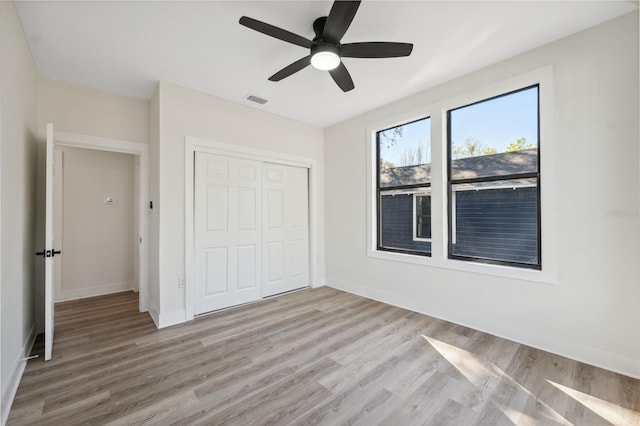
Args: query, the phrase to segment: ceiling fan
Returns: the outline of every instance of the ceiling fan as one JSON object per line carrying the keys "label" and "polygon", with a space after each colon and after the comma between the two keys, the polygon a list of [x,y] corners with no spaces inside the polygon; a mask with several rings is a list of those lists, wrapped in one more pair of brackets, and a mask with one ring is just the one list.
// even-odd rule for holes
{"label": "ceiling fan", "polygon": [[244,26],[267,35],[311,50],[309,54],[285,67],[270,77],[269,81],[279,81],[311,65],[320,70],[328,70],[331,76],[338,86],[345,92],[352,90],[355,86],[347,69],[340,59],[344,57],[353,58],[386,58],[410,56],[414,45],[410,43],[382,42],[365,42],[342,44],[340,42],[350,25],[360,5],[361,1],[335,1],[327,17],[321,17],[316,19],[312,25],[316,36],[311,40],[275,26],[244,16],[240,18],[239,23]]}

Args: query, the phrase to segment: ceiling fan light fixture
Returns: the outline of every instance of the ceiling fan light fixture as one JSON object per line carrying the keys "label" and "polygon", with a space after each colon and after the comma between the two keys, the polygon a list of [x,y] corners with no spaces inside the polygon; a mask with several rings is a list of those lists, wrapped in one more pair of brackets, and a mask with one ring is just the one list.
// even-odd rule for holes
{"label": "ceiling fan light fixture", "polygon": [[329,51],[321,51],[314,54],[311,58],[311,63],[314,68],[321,70],[331,70],[336,68],[340,63],[340,57],[336,53]]}
{"label": "ceiling fan light fixture", "polygon": [[320,70],[330,70],[334,69],[339,66],[340,62],[340,57],[335,47],[330,45],[319,45],[312,48],[311,55],[312,53],[311,60],[310,60],[313,67]]}

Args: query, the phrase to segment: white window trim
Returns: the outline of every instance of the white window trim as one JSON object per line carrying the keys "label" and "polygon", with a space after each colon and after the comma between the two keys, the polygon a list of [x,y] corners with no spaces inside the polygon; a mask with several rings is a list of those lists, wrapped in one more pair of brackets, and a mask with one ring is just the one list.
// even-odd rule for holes
{"label": "white window trim", "polygon": [[[553,67],[548,66],[537,70],[429,105],[402,115],[381,121],[367,126],[367,243],[367,255],[372,258],[423,265],[427,266],[549,284],[556,284],[558,267],[556,259],[556,196],[555,149],[553,139],[554,120]],[[541,177],[539,184],[541,188],[541,259],[542,269],[536,270],[509,266],[488,264],[447,258],[448,246],[447,192],[446,123],[446,111],[530,86],[539,84],[541,163],[540,167]],[[385,251],[377,249],[377,227],[376,132],[411,122],[424,117],[431,117],[431,164],[432,252],[430,257]]]}
{"label": "white window trim", "polygon": [[431,191],[422,191],[420,192],[413,192],[413,210],[412,231],[413,241],[426,242],[432,242],[431,238],[422,238],[417,236],[417,196],[431,196]]}
{"label": "white window trim", "polygon": [[[451,205],[452,218],[456,218],[457,216],[457,208],[456,197],[457,191],[452,191],[451,200],[452,207]],[[454,220],[451,225],[452,244],[457,244],[457,222],[458,221]]]}
{"label": "white window trim", "polygon": [[504,189],[512,189],[527,188],[536,187],[536,185],[526,184],[515,184],[517,185],[509,184],[496,184],[492,185],[479,188],[458,188],[452,191],[453,195],[457,192],[474,191],[493,190]]}

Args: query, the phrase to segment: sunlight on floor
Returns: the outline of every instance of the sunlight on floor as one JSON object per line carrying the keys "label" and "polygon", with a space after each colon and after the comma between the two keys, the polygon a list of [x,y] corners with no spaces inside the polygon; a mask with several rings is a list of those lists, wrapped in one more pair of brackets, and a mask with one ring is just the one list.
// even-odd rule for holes
{"label": "sunlight on floor", "polygon": [[480,386],[490,377],[496,377],[498,376],[493,365],[482,361],[478,359],[472,354],[465,350],[441,341],[423,335],[422,337],[452,365],[468,380],[476,386]]}
{"label": "sunlight on floor", "polygon": [[[489,361],[477,357],[471,352],[430,337],[421,335],[427,342],[471,383],[479,388],[487,388],[487,381],[494,379],[493,389],[497,388],[500,381],[505,381],[516,388],[518,392],[524,392],[521,400],[525,405],[527,398],[535,398],[537,403],[542,409],[541,415],[548,419],[563,425],[572,425],[569,421],[548,405],[540,400],[527,389],[497,366]],[[515,424],[537,424],[536,420],[521,411],[521,407],[506,407],[489,392],[490,402],[497,406],[509,420]]]}
{"label": "sunlight on floor", "polygon": [[[530,426],[538,425],[541,423],[532,417],[518,410],[513,409],[509,408],[503,408],[502,411],[505,415],[514,425],[523,426]],[[564,424],[574,426],[570,423],[565,421],[557,421],[561,424]]]}
{"label": "sunlight on floor", "polygon": [[599,398],[590,395],[568,387],[561,385],[548,379],[547,382],[559,389],[607,421],[615,425],[625,426],[640,425],[640,413],[628,409]]}

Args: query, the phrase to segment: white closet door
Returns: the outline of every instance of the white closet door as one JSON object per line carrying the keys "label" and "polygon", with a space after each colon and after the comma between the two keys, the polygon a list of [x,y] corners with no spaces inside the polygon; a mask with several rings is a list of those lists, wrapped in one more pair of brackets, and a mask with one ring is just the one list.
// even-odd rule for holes
{"label": "white closet door", "polygon": [[263,280],[262,293],[264,297],[304,287],[309,285],[309,217],[308,194],[308,172],[307,168],[264,163],[263,168],[263,248]]}
{"label": "white closet door", "polygon": [[261,162],[240,159],[197,152],[195,162],[195,193],[194,208],[196,280],[195,314],[200,314],[261,299],[261,236],[262,212]]}

